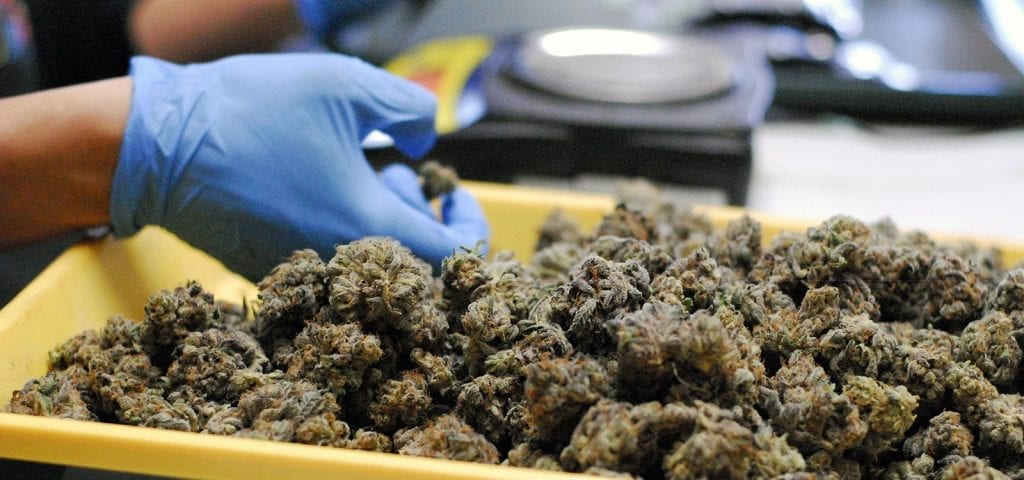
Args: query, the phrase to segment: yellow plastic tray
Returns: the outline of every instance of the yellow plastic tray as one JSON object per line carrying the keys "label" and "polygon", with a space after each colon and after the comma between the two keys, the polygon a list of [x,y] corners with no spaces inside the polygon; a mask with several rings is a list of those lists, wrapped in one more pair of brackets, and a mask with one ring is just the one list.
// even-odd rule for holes
{"label": "yellow plastic tray", "polygon": [[[0,457],[173,477],[271,479],[286,478],[433,479],[513,479],[580,478],[576,475],[264,441],[203,435],[107,424],[62,420],[0,413]],[[148,294],[195,278],[220,299],[239,302],[256,294],[254,285],[224,269],[219,263],[160,229],[148,228],[129,240],[110,240],[73,247],[61,256],[0,312],[0,404],[9,401],[11,392],[20,388],[26,380],[46,373],[48,351],[83,329],[101,327],[112,314],[122,313],[139,320]],[[469,184],[492,223],[492,250],[511,249],[522,259],[530,258],[538,227],[554,208],[561,208],[589,229],[614,205],[609,197],[487,184]],[[762,222],[766,239],[782,230],[800,231],[822,219],[803,221],[751,214]],[[719,226],[747,212],[740,209],[707,207],[701,209]],[[974,239],[1001,247],[1009,264],[1024,259],[1024,244]]]}

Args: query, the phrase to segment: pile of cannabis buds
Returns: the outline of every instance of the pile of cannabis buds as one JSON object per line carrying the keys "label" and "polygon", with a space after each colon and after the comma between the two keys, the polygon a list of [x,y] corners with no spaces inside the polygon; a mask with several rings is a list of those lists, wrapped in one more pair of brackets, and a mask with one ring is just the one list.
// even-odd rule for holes
{"label": "pile of cannabis buds", "polygon": [[341,246],[327,262],[311,251],[298,251],[260,282],[254,321],[245,321],[241,307],[219,304],[195,282],[150,296],[141,323],[117,315],[100,331],[83,332],[51,352],[52,371],[16,392],[7,411],[143,426],[629,478],[1024,478],[1024,365],[1024,269],[1004,270],[998,253],[966,245],[940,246],[921,233],[899,233],[888,220],[872,226],[841,215],[799,234],[783,234],[763,248],[760,223],[744,217],[715,232],[707,218],[664,203],[649,185],[635,184],[620,194],[621,205],[588,235],[564,215],[554,214],[543,226],[535,257],[527,264],[499,252],[489,258],[477,251],[458,251],[446,260],[439,276],[394,240],[373,237]]}

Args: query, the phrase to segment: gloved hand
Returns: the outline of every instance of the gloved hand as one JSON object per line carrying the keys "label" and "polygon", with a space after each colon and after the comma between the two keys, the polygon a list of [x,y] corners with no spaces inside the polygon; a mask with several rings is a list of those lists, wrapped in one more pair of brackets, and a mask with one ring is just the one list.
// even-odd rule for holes
{"label": "gloved hand", "polygon": [[320,38],[325,37],[335,29],[344,19],[386,4],[388,0],[294,0],[300,18],[309,32]]}
{"label": "gloved hand", "polygon": [[335,54],[281,54],[232,57],[209,64],[181,66],[146,57],[134,57],[131,68],[133,83],[132,105],[111,191],[111,223],[116,236],[129,236],[147,224],[159,225],[222,261],[228,268],[256,281],[299,248],[314,248],[327,260],[334,254],[334,245],[373,235],[390,235],[436,266],[459,246],[472,246],[489,235],[489,229],[478,203],[465,191],[457,190],[442,200],[442,224],[431,214],[412,170],[392,167],[380,178],[366,162],[359,143],[371,130],[378,129],[392,136],[398,149],[411,156],[423,156],[434,144],[434,98],[421,87],[353,58]]}

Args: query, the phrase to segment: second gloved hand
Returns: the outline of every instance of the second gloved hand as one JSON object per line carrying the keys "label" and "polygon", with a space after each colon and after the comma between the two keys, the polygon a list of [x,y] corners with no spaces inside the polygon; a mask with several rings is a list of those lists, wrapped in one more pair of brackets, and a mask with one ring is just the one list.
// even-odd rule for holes
{"label": "second gloved hand", "polygon": [[295,5],[301,19],[308,31],[319,38],[323,38],[327,36],[342,22],[347,18],[384,6],[390,0],[294,0]]}
{"label": "second gloved hand", "polygon": [[131,111],[111,192],[111,218],[115,234],[126,237],[149,223],[163,226],[191,244],[213,255],[234,271],[256,281],[298,248],[313,248],[329,260],[336,245],[371,235],[392,236],[435,265],[460,246],[471,246],[488,237],[489,229],[477,202],[464,191],[455,191],[443,203],[443,223],[437,220],[389,182],[382,181],[365,160],[360,143],[375,128],[393,136],[397,148],[414,158],[423,155],[434,145],[434,98],[419,86],[356,59],[334,54],[278,54],[234,57],[208,64],[181,66],[139,56],[132,60],[133,95]]}

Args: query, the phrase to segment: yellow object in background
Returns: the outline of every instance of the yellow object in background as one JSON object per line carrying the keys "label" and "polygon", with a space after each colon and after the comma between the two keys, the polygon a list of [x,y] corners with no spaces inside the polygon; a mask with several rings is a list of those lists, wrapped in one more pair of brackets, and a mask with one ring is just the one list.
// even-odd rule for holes
{"label": "yellow object in background", "polygon": [[[271,479],[327,478],[455,480],[593,478],[579,475],[323,447],[189,433],[110,424],[66,420],[0,413],[0,457],[171,477]],[[196,279],[219,299],[236,302],[255,297],[256,287],[165,231],[150,226],[132,238],[79,245],[69,249],[0,312],[0,405],[9,402],[10,392],[20,389],[27,380],[46,374],[49,351],[84,329],[101,328],[109,317],[120,312],[135,320],[143,318],[143,306],[149,294]],[[481,203],[492,225],[492,251],[511,250],[527,262],[537,239],[538,228],[553,210],[560,207],[568,216],[577,218],[585,229],[593,228],[614,205],[610,197],[530,188],[463,182]],[[766,240],[782,230],[802,231],[818,221],[800,221],[750,214],[761,222]],[[738,208],[699,207],[719,227],[748,212]],[[998,243],[1009,265],[1024,259],[1024,244]]]}
{"label": "yellow object in background", "polygon": [[463,127],[458,114],[459,103],[473,74],[479,65],[493,51],[493,42],[485,37],[471,36],[440,40],[424,44],[394,59],[384,67],[390,72],[418,83],[437,95],[436,129],[439,134],[451,133]]}

